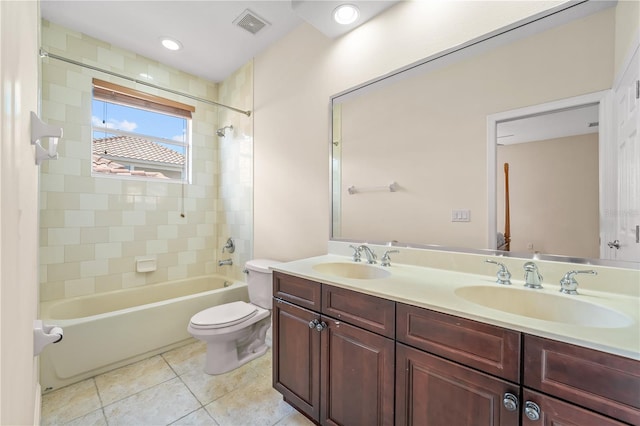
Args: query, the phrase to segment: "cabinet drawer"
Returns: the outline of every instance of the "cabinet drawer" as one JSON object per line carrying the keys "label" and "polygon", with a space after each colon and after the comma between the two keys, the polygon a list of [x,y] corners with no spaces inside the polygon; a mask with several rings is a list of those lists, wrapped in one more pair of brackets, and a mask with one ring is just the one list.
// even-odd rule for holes
{"label": "cabinet drawer", "polygon": [[524,385],[585,407],[632,424],[640,425],[640,362],[638,361],[564,343],[528,335],[524,337]]}
{"label": "cabinet drawer", "polygon": [[320,312],[321,290],[321,284],[316,282],[274,271],[273,274],[273,296],[316,311]]}
{"label": "cabinet drawer", "polygon": [[521,337],[520,333],[495,326],[398,303],[397,308],[397,340],[432,353],[514,382],[519,382],[520,368],[520,347]]}
{"label": "cabinet drawer", "polygon": [[524,403],[531,402],[537,404],[540,409],[540,418],[536,420],[529,419],[526,415],[522,416],[523,420],[522,426],[554,425],[571,426],[596,425],[599,426],[624,426],[625,424],[569,403],[564,402],[560,400],[528,389],[524,389],[522,401],[523,399]]}
{"label": "cabinet drawer", "polygon": [[370,331],[387,337],[394,338],[395,334],[395,302],[385,299],[324,284],[322,291],[322,313],[333,317]]}

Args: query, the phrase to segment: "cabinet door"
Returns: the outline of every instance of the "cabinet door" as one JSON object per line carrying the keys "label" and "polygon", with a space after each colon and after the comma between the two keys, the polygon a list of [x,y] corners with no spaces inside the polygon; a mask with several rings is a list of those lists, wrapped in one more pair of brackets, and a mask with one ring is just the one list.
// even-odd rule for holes
{"label": "cabinet door", "polygon": [[279,299],[274,299],[273,320],[273,387],[283,394],[284,398],[298,409],[317,421],[319,417],[320,395],[320,382],[319,378],[320,370],[320,333],[314,328],[309,328],[309,322],[320,318],[317,313],[292,305]]}
{"label": "cabinet door", "polygon": [[322,391],[321,424],[328,425],[358,426],[393,425],[394,419],[394,341],[390,339],[327,317],[322,317],[327,326],[321,333],[322,361],[321,368],[322,372],[321,387]]}
{"label": "cabinet door", "polygon": [[[526,389],[523,391],[523,399],[525,405],[523,407],[523,421],[522,426],[584,426],[588,425],[601,426],[623,426],[624,424],[596,413],[545,395]],[[529,418],[526,411],[526,404],[531,402],[535,403],[539,409],[539,414],[535,413],[535,407]]]}
{"label": "cabinet door", "polygon": [[475,426],[479,425],[496,426],[501,425],[518,426],[520,409],[508,410],[503,403],[506,394],[510,393],[519,401],[519,387],[506,381],[487,375],[441,358],[398,343],[396,347],[396,425],[437,426],[447,425],[464,426]]}

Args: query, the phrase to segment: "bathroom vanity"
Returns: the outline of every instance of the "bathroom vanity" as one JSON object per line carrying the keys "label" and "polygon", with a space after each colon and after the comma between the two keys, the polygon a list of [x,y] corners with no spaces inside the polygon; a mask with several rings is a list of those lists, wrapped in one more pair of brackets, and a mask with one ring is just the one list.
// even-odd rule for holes
{"label": "bathroom vanity", "polygon": [[[630,322],[602,324],[564,324],[532,318],[523,319],[478,305],[469,305],[459,300],[460,289],[480,283],[487,293],[493,291],[486,278],[471,274],[400,265],[388,268],[351,262],[345,257],[328,255],[276,266],[273,277],[273,385],[288,402],[315,422],[324,425],[476,425],[534,425],[538,424],[595,425],[640,424],[640,368],[637,319],[633,313],[636,297],[613,302]],[[586,292],[585,298],[598,299],[601,295]],[[491,282],[498,290],[505,287]]]}

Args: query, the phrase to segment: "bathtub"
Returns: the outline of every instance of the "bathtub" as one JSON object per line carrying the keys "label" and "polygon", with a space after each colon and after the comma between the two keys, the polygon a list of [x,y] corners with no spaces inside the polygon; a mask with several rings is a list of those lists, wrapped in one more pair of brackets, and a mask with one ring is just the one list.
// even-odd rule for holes
{"label": "bathtub", "polygon": [[44,392],[59,388],[128,364],[182,345],[192,340],[187,328],[190,318],[196,313],[209,307],[239,300],[248,301],[247,283],[226,280],[223,276],[211,275],[121,290],[100,294],[40,303],[41,318],[48,325],[56,325],[63,328],[64,336],[61,342],[47,346],[40,355],[40,383]]}

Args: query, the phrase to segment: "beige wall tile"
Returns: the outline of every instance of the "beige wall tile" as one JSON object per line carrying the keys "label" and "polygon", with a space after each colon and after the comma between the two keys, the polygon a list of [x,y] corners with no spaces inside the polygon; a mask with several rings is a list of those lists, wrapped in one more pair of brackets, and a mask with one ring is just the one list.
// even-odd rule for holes
{"label": "beige wall tile", "polygon": [[64,246],[64,262],[78,262],[90,260],[95,258],[95,244],[74,244]]}
{"label": "beige wall tile", "polygon": [[[42,215],[41,226],[41,274],[43,300],[101,292],[215,272],[217,219],[214,211],[219,206],[224,210],[225,204],[218,201],[219,170],[221,161],[229,161],[230,157],[221,155],[215,133],[219,120],[227,118],[220,108],[134,84],[128,86],[197,106],[191,127],[193,146],[193,183],[189,185],[153,181],[125,180],[91,176],[91,78],[97,78],[123,84],[110,76],[48,58],[43,60],[42,75],[43,120],[63,126],[65,135],[60,146],[60,160],[45,164],[41,169]],[[135,76],[142,72],[154,75],[154,84],[163,85],[217,101],[219,85],[187,74],[63,27],[43,21],[42,44],[44,49],[68,58]],[[236,76],[224,83],[226,101],[231,104],[251,94],[252,64],[242,68],[240,79]],[[158,255],[158,271],[141,275],[135,272],[134,257],[151,254]],[[232,165],[237,176],[251,176],[252,154],[250,149],[248,162]],[[250,198],[235,202],[232,207],[252,211]],[[244,129],[246,125],[237,120],[233,125]],[[224,220],[237,216],[232,214],[219,216]],[[246,257],[250,254],[236,252],[235,256]],[[251,243],[241,245],[250,251]],[[228,224],[220,224],[226,231]]]}

